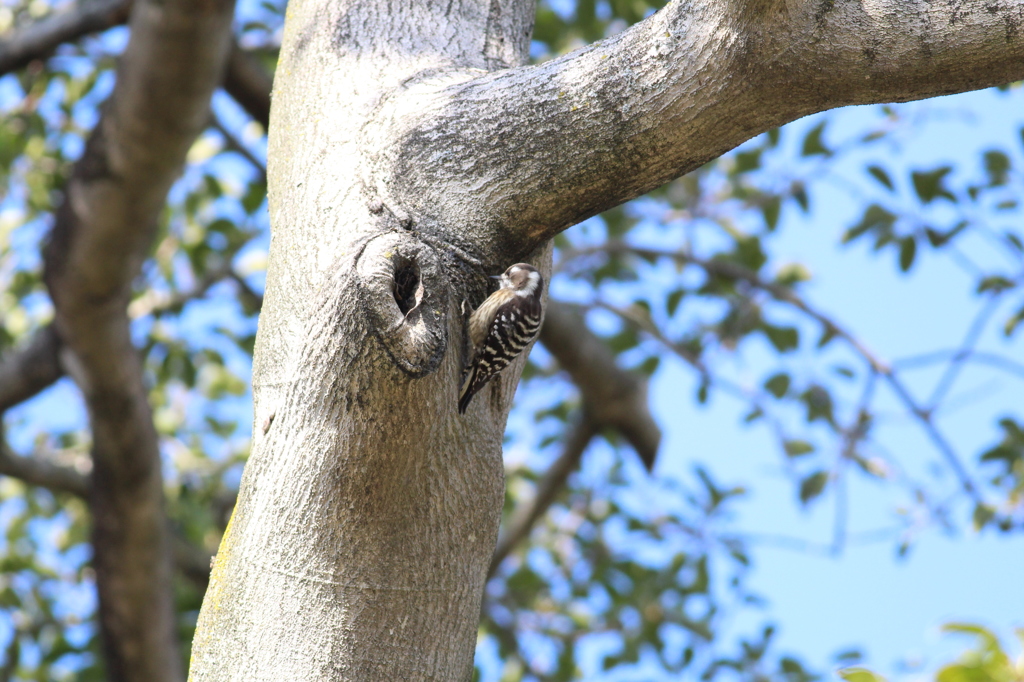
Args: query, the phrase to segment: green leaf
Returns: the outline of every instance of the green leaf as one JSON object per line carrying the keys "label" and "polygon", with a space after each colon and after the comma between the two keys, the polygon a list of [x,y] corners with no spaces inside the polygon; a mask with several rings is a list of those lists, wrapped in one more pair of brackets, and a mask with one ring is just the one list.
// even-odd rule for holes
{"label": "green leaf", "polygon": [[250,184],[245,195],[242,197],[242,205],[246,213],[252,214],[261,206],[266,196],[266,183],[261,180]]}
{"label": "green leaf", "polygon": [[871,204],[865,211],[860,221],[846,230],[842,238],[843,244],[848,243],[869,232],[874,232],[887,235],[891,233],[896,220],[896,215],[877,204]]}
{"label": "green leaf", "polygon": [[820,470],[807,477],[801,482],[799,495],[801,503],[807,504],[816,497],[820,495],[824,490],[828,481],[829,475],[826,471]]}
{"label": "green leaf", "polygon": [[850,379],[854,378],[855,374],[854,370],[844,365],[836,365],[832,367],[834,372],[845,378]]}
{"label": "green leaf", "polygon": [[1015,284],[1012,280],[1004,276],[998,275],[993,275],[982,278],[977,287],[977,293],[982,293],[986,291],[992,291],[999,292],[1014,288]]}
{"label": "green leaf", "polygon": [[650,377],[658,368],[660,361],[660,356],[652,356],[645,359],[636,369],[636,371]]}
{"label": "green leaf", "polygon": [[781,197],[777,196],[771,196],[761,205],[761,209],[766,225],[769,230],[775,230],[777,226],[781,211]]}
{"label": "green leaf", "polygon": [[1008,337],[1012,335],[1020,324],[1024,321],[1024,306],[1023,306],[1008,319],[1003,328],[1004,335]]}
{"label": "green leaf", "polygon": [[807,407],[807,421],[811,422],[821,419],[828,422],[830,424],[834,424],[833,408],[833,402],[830,394],[825,388],[816,384],[808,388],[800,397]]}
{"label": "green leaf", "polygon": [[826,146],[822,140],[822,136],[828,120],[823,120],[808,132],[804,139],[801,152],[802,156],[809,156],[820,155],[828,157],[832,155],[832,151]]}
{"label": "green leaf", "polygon": [[794,439],[792,440],[784,440],[783,445],[786,455],[790,457],[797,457],[813,453],[816,449],[814,445],[806,441]]}
{"label": "green leaf", "polygon": [[949,166],[943,166],[934,170],[925,172],[912,171],[912,181],[916,192],[921,201],[926,204],[938,198],[945,198],[952,202],[956,203],[956,198],[943,184],[945,178],[953,169]]}
{"label": "green leaf", "polygon": [[860,667],[852,667],[839,670],[838,675],[844,680],[848,682],[886,682],[886,678],[866,668]]}
{"label": "green leaf", "polygon": [[812,278],[811,272],[802,263],[791,263],[781,267],[778,271],[775,277],[775,283],[787,286],[792,286],[800,282],[806,281],[810,281]]}
{"label": "green leaf", "polygon": [[766,323],[761,326],[763,332],[775,348],[781,353],[785,353],[793,350],[797,348],[799,344],[799,335],[798,330],[794,327],[784,326],[776,326]]}
{"label": "green leaf", "polygon": [[736,154],[734,172],[737,174],[751,171],[760,168],[762,149],[755,149],[748,151],[740,152]]}
{"label": "green leaf", "polygon": [[859,649],[853,648],[837,652],[839,653],[834,654],[833,659],[838,663],[845,663],[850,664],[858,662],[863,659],[864,655]]}
{"label": "green leaf", "polygon": [[884,169],[877,165],[872,165],[867,167],[867,172],[872,175],[875,179],[889,190],[894,191],[895,187],[889,175]]}
{"label": "green leaf", "polygon": [[899,259],[899,266],[902,272],[907,272],[912,267],[916,253],[916,239],[912,236],[908,236],[900,240]]}
{"label": "green leaf", "polygon": [[626,326],[618,333],[606,339],[607,345],[617,354],[635,347],[639,344],[639,338],[635,328],[631,326]]}
{"label": "green leaf", "polygon": [[684,296],[685,292],[683,289],[676,289],[669,293],[666,299],[666,308],[667,312],[670,317],[674,315],[680,303]]}
{"label": "green leaf", "polygon": [[833,326],[825,326],[822,332],[822,334],[817,344],[818,349],[823,348],[839,335],[837,331]]}
{"label": "green leaf", "polygon": [[996,511],[991,505],[980,503],[975,505],[972,517],[973,526],[976,531],[980,531],[991,521],[995,518]]}
{"label": "green leaf", "polygon": [[794,182],[791,188],[791,193],[793,198],[798,204],[803,212],[806,213],[809,211],[809,199],[805,185],[801,182]]}
{"label": "green leaf", "polygon": [[989,177],[989,182],[990,186],[1000,186],[1006,184],[1011,166],[1010,158],[1000,150],[990,150],[985,152],[983,157],[986,171]]}
{"label": "green leaf", "polygon": [[789,375],[785,373],[777,373],[768,379],[764,384],[765,389],[775,397],[779,399],[785,396],[789,389],[791,382]]}
{"label": "green leaf", "polygon": [[961,623],[951,623],[943,626],[943,630],[948,633],[964,634],[972,636],[976,639],[976,646],[963,654],[958,662],[942,667],[936,675],[937,682],[1010,682],[1021,679],[1013,661],[1003,648],[999,640],[990,630],[977,625]]}
{"label": "green leaf", "polygon": [[925,233],[928,240],[933,247],[938,248],[944,246],[948,243],[962,231],[970,225],[969,221],[963,220],[948,231],[942,232],[929,228],[925,228]]}

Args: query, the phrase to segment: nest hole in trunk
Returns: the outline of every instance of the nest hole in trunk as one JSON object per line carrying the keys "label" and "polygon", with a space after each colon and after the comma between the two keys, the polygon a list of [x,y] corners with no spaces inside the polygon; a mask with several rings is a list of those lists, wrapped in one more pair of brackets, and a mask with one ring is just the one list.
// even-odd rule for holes
{"label": "nest hole in trunk", "polygon": [[396,265],[394,275],[393,294],[395,301],[404,316],[419,304],[419,298],[422,294],[420,283],[420,270],[418,264],[413,260],[401,259]]}

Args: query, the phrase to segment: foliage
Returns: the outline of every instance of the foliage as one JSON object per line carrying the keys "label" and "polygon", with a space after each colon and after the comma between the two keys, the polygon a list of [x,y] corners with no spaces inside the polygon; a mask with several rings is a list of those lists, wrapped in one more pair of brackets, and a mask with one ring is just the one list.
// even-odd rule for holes
{"label": "foliage", "polygon": [[[764,134],[714,163],[558,237],[554,294],[587,310],[588,320],[624,365],[656,378],[670,364],[686,366],[693,379],[692,410],[726,395],[741,406],[737,421],[762,431],[791,483],[793,502],[816,513],[830,500],[838,522],[830,550],[848,543],[844,490],[853,476],[893,489],[895,527],[884,537],[905,553],[928,528],[971,525],[982,532],[1016,533],[1024,526],[1024,417],[1018,409],[991,416],[999,435],[972,444],[977,454],[968,465],[943,435],[940,417],[967,365],[982,364],[1019,381],[1021,363],[977,347],[984,329],[995,326],[1017,349],[1024,320],[1024,236],[1020,226],[1024,155],[1019,145],[980,150],[977,164],[906,169],[891,152],[927,121],[908,118],[900,107],[879,107],[867,130],[833,134],[829,116]],[[606,432],[529,538],[500,566],[488,586],[480,639],[481,679],[574,679],[588,673],[624,680],[632,675],[800,681],[818,678],[800,658],[778,650],[764,600],[748,587],[756,550],[732,516],[757,479],[722,484],[698,464],[688,479],[643,479],[627,445]],[[130,309],[165,456],[168,508],[179,540],[202,552],[214,552],[232,506],[251,428],[249,373],[268,242],[262,131],[228,100],[217,97],[214,125],[193,147],[187,172],[175,187]],[[39,255],[60,189],[110,87],[124,28],[77,43],[0,81],[0,291],[0,352],[17,347],[51,319]],[[88,563],[88,513],[83,500],[5,479],[0,487],[0,612],[0,645],[6,650],[3,679],[102,679]],[[811,269],[780,255],[787,236],[840,189],[855,201],[855,213],[832,216],[848,250],[868,249],[911,278],[929,263],[947,259],[966,272],[979,309],[958,349],[891,360],[877,357],[843,321],[806,298]],[[538,350],[528,370],[508,449],[535,453],[509,465],[507,513],[526,505],[580,406],[553,359]],[[65,379],[44,395],[4,416],[8,441],[21,452],[88,472],[89,434],[71,382]],[[641,0],[539,4],[533,54],[539,60],[604,37],[642,19],[660,5]],[[959,628],[978,637],[981,649],[939,672],[939,680],[1021,679],[993,636],[980,629]],[[887,445],[883,425],[893,411],[912,421],[929,440],[945,476],[923,476]],[[244,44],[273,61],[284,8],[266,2],[245,9],[239,23]],[[182,576],[176,590],[186,650],[204,586]],[[37,2],[6,6],[6,22],[29,23],[53,8]],[[730,617],[752,611],[761,622],[752,632],[735,632]],[[737,369],[737,359],[755,356],[766,370],[752,378]],[[929,398],[920,399],[919,369],[932,369]],[[867,682],[872,672],[847,668],[845,679]]]}
{"label": "foliage", "polygon": [[[962,654],[957,662],[948,664],[940,668],[935,675],[936,682],[1019,682],[1024,679],[1024,653],[1015,662],[1003,646],[998,637],[988,629],[978,625],[961,623],[951,623],[944,626],[944,632],[972,636],[976,645]],[[840,677],[849,682],[885,682],[885,678],[869,669],[860,667],[851,667],[839,671]],[[1024,645],[1024,630],[1016,629],[1016,636]]]}

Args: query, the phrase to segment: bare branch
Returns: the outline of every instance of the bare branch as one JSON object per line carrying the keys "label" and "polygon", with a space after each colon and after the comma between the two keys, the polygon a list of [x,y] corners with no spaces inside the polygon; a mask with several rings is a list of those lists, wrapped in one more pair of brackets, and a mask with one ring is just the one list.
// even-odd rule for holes
{"label": "bare branch", "polygon": [[269,124],[270,101],[272,78],[254,55],[244,52],[237,43],[233,43],[223,84],[225,91],[237,102],[257,121],[267,130]]}
{"label": "bare branch", "polygon": [[178,312],[189,302],[203,297],[212,286],[232,276],[232,266],[228,263],[221,267],[210,270],[190,289],[168,293],[149,290],[134,300],[128,307],[128,316],[134,320],[152,314],[164,314],[172,312]]}
{"label": "bare branch", "polygon": [[[90,477],[71,466],[53,463],[37,456],[30,457],[17,455],[9,447],[5,441],[0,440],[0,475],[10,476],[30,485],[45,488],[51,491],[69,493],[87,500],[91,491]],[[208,583],[211,557],[210,553],[188,542],[178,535],[173,533],[173,551],[176,567],[199,588],[204,589]]]}
{"label": "bare branch", "polygon": [[226,148],[239,154],[249,162],[260,174],[265,182],[266,178],[266,165],[259,159],[229,130],[220,122],[215,114],[211,116],[211,127],[215,129],[224,139]]}
{"label": "bare branch", "polygon": [[595,423],[618,430],[634,448],[649,471],[652,467],[662,433],[649,412],[646,391],[646,381],[635,373],[625,371],[618,367],[614,356],[605,344],[587,328],[582,318],[573,312],[567,304],[551,301],[548,306],[540,340],[568,373],[582,395],[585,408]]}
{"label": "bare branch", "polygon": [[[899,379],[891,367],[869,350],[864,343],[829,316],[813,307],[789,287],[764,280],[760,275],[742,266],[728,261],[703,259],[684,252],[634,247],[622,242],[610,242],[599,247],[574,252],[570,257],[603,251],[610,253],[630,253],[647,258],[665,257],[700,267],[710,274],[744,282],[770,294],[777,300],[793,306],[821,324],[823,328],[836,337],[841,339],[860,355],[873,371],[882,376],[907,410],[917,418],[925,432],[957,477],[961,487],[975,503],[982,504],[984,499],[950,443],[937,428],[930,412],[919,405],[904,383]],[[671,347],[676,347],[671,341],[663,339]]]}
{"label": "bare branch", "polygon": [[56,382],[64,374],[59,360],[60,342],[55,329],[49,325],[37,331],[27,345],[4,356],[0,361],[0,413],[32,397]]}
{"label": "bare branch", "polygon": [[969,358],[987,324],[998,308],[1001,298],[997,292],[993,292],[979,311],[967,332],[960,349],[950,358],[949,363],[932,393],[928,403],[928,412],[934,412],[947,394],[958,376],[965,363]]}
{"label": "bare branch", "polygon": [[132,4],[131,0],[78,0],[65,11],[59,11],[27,26],[18,28],[11,35],[0,42],[0,75],[19,68],[35,60],[49,57],[60,44],[77,40],[88,34],[102,31],[125,22]]}
{"label": "bare branch", "polygon": [[833,553],[837,556],[841,553],[846,543],[849,505],[847,485],[845,477],[849,462],[856,457],[858,444],[867,438],[871,423],[868,409],[872,399],[877,381],[878,373],[872,372],[867,379],[851,424],[842,431],[842,447],[831,474],[835,487],[835,513],[833,527]]}
{"label": "bare branch", "polygon": [[508,530],[500,537],[488,571],[488,577],[492,576],[500,564],[518,543],[528,536],[534,525],[552,503],[573,470],[577,467],[582,456],[590,442],[600,429],[584,410],[570,430],[566,440],[563,452],[538,484],[534,497],[519,509],[510,521]]}
{"label": "bare branch", "polygon": [[[963,357],[963,361],[990,366],[1015,375],[1024,380],[1024,364],[1003,356],[993,353],[973,350]],[[890,363],[894,369],[902,370],[930,365],[949,360],[955,357],[960,357],[963,349],[947,349],[899,359]]]}
{"label": "bare branch", "polygon": [[[729,536],[744,543],[789,550],[796,552],[826,557],[835,556],[835,549],[833,544],[818,543],[801,538],[783,535],[754,533]],[[900,527],[891,527],[851,534],[849,538],[845,540],[847,546],[858,546],[874,544],[890,541],[899,536],[904,529]]]}
{"label": "bare branch", "polygon": [[93,554],[108,672],[115,681],[177,682],[183,677],[176,633],[176,617],[170,585],[173,562],[164,506],[159,443],[152,419],[140,356],[132,343],[127,309],[132,284],[149,249],[168,189],[181,172],[187,151],[209,120],[210,97],[221,79],[230,45],[234,4],[229,0],[137,0],[132,9],[129,43],[122,58],[115,87],[67,185],[45,253],[45,280],[55,307],[55,324],[68,354],[66,365],[88,404],[93,440],[93,487],[89,498],[93,521]]}
{"label": "bare branch", "polygon": [[83,498],[87,497],[90,489],[89,477],[70,466],[57,464],[38,457],[30,457],[17,455],[11,450],[5,441],[0,440],[0,474],[17,478],[31,485],[43,487],[53,491],[70,493]]}

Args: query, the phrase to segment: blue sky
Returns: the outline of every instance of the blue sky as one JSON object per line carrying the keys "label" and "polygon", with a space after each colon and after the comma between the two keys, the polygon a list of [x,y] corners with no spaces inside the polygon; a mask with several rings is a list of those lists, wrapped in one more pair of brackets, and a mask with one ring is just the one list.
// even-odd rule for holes
{"label": "blue sky", "polygon": [[[828,665],[828,656],[850,645],[862,648],[869,664],[888,674],[905,667],[928,670],[949,659],[964,643],[938,634],[941,622],[970,621],[992,626],[1010,643],[1011,627],[1024,625],[1024,553],[1019,534],[1006,538],[989,532],[979,535],[968,530],[951,535],[932,529],[919,536],[907,558],[897,561],[892,540],[863,546],[848,546],[839,557],[820,556],[767,545],[756,548],[752,585],[769,600],[769,613],[780,623],[780,646],[805,655],[820,668]],[[806,297],[853,329],[876,354],[887,360],[957,346],[978,306],[971,280],[945,258],[922,258],[909,275],[899,274],[893,254],[874,254],[862,245],[840,246],[839,236],[858,216],[846,192],[826,190],[806,217],[790,211],[774,251],[779,262],[798,261],[807,264],[815,277],[804,289]],[[791,483],[781,475],[777,448],[763,429],[738,427],[741,404],[721,395],[703,409],[693,402],[694,376],[675,364],[661,371],[653,383],[654,409],[666,433],[657,475],[686,477],[692,457],[700,458],[725,483],[751,483],[752,494],[739,506],[737,525],[747,530],[829,544],[832,530],[831,500],[827,495],[805,512],[797,508]],[[979,174],[979,151],[988,147],[1004,148],[1020,163],[1021,92],[1008,94],[986,91],[902,105],[901,113],[929,117],[897,150],[883,156],[872,150],[842,161],[836,172],[863,176],[863,165],[882,157],[887,168],[928,169],[947,162],[966,175]],[[1024,407],[1024,381],[971,366],[951,394],[956,409],[939,413],[938,423],[966,462],[997,439],[996,418]],[[911,420],[896,418],[879,426],[884,441],[901,461],[921,471],[942,470],[937,454]],[[869,530],[891,523],[894,500],[890,490],[855,477],[850,496],[850,530]],[[878,117],[871,108],[851,108],[830,114],[836,139]],[[980,346],[1024,362],[1021,334],[1009,343],[993,324]],[[925,400],[937,377],[934,370],[906,375],[919,400]],[[763,358],[750,357],[738,362],[754,377]],[[968,250],[981,260],[992,256],[975,243]],[[789,127],[806,131],[817,118],[796,122]],[[946,473],[936,483],[952,484]]]}

